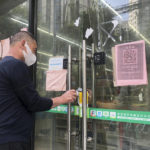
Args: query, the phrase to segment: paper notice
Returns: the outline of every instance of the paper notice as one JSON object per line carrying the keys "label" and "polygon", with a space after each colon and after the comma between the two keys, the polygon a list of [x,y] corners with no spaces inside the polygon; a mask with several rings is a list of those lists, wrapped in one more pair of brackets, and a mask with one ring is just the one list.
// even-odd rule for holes
{"label": "paper notice", "polygon": [[89,37],[90,35],[91,37],[91,33],[92,34],[94,30],[92,28],[88,28],[86,31],[86,32],[85,36],[87,40]]}
{"label": "paper notice", "polygon": [[0,43],[0,60],[2,58],[3,48],[1,42]]}
{"label": "paper notice", "polygon": [[50,58],[49,63],[49,70],[59,70],[63,69],[63,57],[52,57],[54,58]]}
{"label": "paper notice", "polygon": [[28,29],[29,28],[23,28],[19,31],[26,31],[27,33]]}
{"label": "paper notice", "polygon": [[133,42],[117,45],[116,45],[113,53],[114,73],[114,77],[115,81],[114,82],[114,86],[118,86],[137,85],[141,85],[146,84],[148,83],[147,78],[146,60],[145,51],[145,42],[143,41],[135,41],[137,42]]}
{"label": "paper notice", "polygon": [[112,33],[119,23],[118,20],[114,20],[112,21],[113,25],[113,29],[111,30],[111,34]]}
{"label": "paper notice", "polygon": [[77,27],[79,26],[80,21],[80,17],[77,17],[79,18],[75,21],[74,25]]}
{"label": "paper notice", "polygon": [[143,94],[141,92],[139,95],[139,101],[142,102],[143,100]]}
{"label": "paper notice", "polygon": [[116,61],[115,54],[115,47],[112,47],[112,51],[111,49],[112,53],[112,57],[113,65],[113,78],[114,86],[116,86],[116,70],[115,59]]}
{"label": "paper notice", "polygon": [[57,70],[47,71],[46,78],[46,91],[66,91],[66,82],[67,70],[63,69],[64,70]]}
{"label": "paper notice", "polygon": [[1,42],[0,47],[0,57],[2,57],[2,58],[6,56],[9,50],[10,46],[10,40],[8,37],[7,39],[1,40],[0,44]]}

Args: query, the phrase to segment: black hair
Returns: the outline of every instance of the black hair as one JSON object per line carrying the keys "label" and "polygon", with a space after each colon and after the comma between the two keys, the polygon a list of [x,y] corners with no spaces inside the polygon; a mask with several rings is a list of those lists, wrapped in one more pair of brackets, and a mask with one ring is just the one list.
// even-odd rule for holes
{"label": "black hair", "polygon": [[33,41],[31,40],[36,41],[34,36],[29,32],[25,31],[21,31],[19,32],[14,35],[10,37],[10,45],[12,45],[19,41],[24,40],[28,41],[29,42]]}

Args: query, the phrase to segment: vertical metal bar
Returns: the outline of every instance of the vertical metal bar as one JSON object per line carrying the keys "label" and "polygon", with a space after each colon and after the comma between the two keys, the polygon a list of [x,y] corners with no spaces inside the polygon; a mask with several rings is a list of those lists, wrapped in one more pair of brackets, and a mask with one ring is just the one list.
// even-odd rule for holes
{"label": "vertical metal bar", "polygon": [[28,31],[34,35],[34,31],[35,21],[35,8],[36,0],[29,0],[29,26]]}
{"label": "vertical metal bar", "polygon": [[82,85],[82,50],[83,49],[79,48],[79,77],[78,75],[79,81],[79,86],[81,89]]}
{"label": "vertical metal bar", "polygon": [[[92,107],[95,107],[96,106],[95,91],[95,70],[94,59],[92,61],[92,101],[93,99],[92,103]],[[97,139],[96,124],[96,120],[93,119],[93,133],[94,145],[93,150],[96,150]],[[92,45],[92,57],[94,58],[95,48],[94,42]]]}
{"label": "vertical metal bar", "polygon": [[98,45],[98,49],[100,52],[102,45],[101,40],[102,42],[101,38],[100,27],[100,7],[99,9],[100,0],[97,0],[98,5],[97,6],[97,21],[98,25],[97,23],[98,36],[98,43],[97,47]]}
{"label": "vertical metal bar", "polygon": [[[29,24],[28,31],[34,35],[35,39],[37,38],[37,1],[35,0],[30,0],[28,1],[29,3]],[[33,82],[35,87],[36,87],[36,64],[35,64],[29,68],[29,71],[31,75],[31,78]],[[31,150],[34,150],[35,132],[35,130],[33,130],[31,134]],[[32,115],[32,116],[34,120],[34,129],[35,127],[35,114]]]}
{"label": "vertical metal bar", "polygon": [[[93,106],[94,108],[96,104],[95,101],[95,69],[94,60],[93,58],[92,63],[92,97],[93,103],[92,101]],[[92,57],[94,58],[94,55],[95,51],[94,42],[92,45]]]}
{"label": "vertical metal bar", "polygon": [[[79,48],[79,86],[81,89],[82,85],[82,50],[83,49]],[[82,133],[81,135],[82,131],[82,120],[79,116],[79,143],[78,141],[79,145],[78,150],[81,150],[82,146],[81,147],[82,143]]]}
{"label": "vertical metal bar", "polygon": [[52,132],[53,138],[52,139],[52,143],[51,141],[52,145],[52,150],[55,150],[56,145],[55,147],[56,141],[56,114],[53,114],[52,117],[53,122],[52,123],[52,130],[53,128]]}
{"label": "vertical metal bar", "polygon": [[82,139],[83,144],[82,147],[83,145],[83,150],[86,150],[87,144],[87,96],[86,81],[86,42],[87,41],[83,40],[83,47],[82,62],[82,66],[83,72],[82,70],[83,76],[83,95],[82,108],[83,124],[83,141]]}
{"label": "vertical metal bar", "polygon": [[[68,129],[67,127],[68,131],[68,135],[67,139],[68,137],[67,144],[67,150],[71,150],[71,103],[69,103],[68,106],[68,121],[67,119],[68,123]],[[68,90],[72,89],[71,88],[71,45],[69,45],[68,50]]]}
{"label": "vertical metal bar", "polygon": [[[56,0],[52,0],[51,2],[52,2],[53,7],[50,8],[54,8],[52,10],[53,21],[52,19],[53,23],[52,22],[53,25],[53,29],[52,27],[53,33],[53,49],[52,53],[54,56],[57,55],[56,48]],[[52,133],[54,138],[52,138],[52,150],[55,150],[56,148],[56,114],[54,114],[52,115],[53,123],[53,128]]]}
{"label": "vertical metal bar", "polygon": [[[33,36],[34,34],[35,40],[37,37],[37,1],[35,0],[29,0],[29,25],[28,30]],[[34,86],[36,86],[36,74],[35,76],[36,70],[36,64],[32,65],[34,66],[29,67],[29,71],[32,79],[34,83]]]}
{"label": "vertical metal bar", "polygon": [[57,14],[56,9],[56,0],[53,0],[53,54],[54,56],[57,55],[56,48],[56,12]]}

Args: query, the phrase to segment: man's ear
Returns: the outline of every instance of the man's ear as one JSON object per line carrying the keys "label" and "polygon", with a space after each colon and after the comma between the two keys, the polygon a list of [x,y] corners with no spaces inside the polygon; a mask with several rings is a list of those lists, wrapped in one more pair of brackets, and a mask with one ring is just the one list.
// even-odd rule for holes
{"label": "man's ear", "polygon": [[21,49],[26,51],[26,49],[25,45],[26,41],[25,40],[21,40],[20,43],[20,47]]}
{"label": "man's ear", "polygon": [[25,42],[27,42],[25,40],[21,40],[21,46],[25,47],[23,46],[25,46]]}

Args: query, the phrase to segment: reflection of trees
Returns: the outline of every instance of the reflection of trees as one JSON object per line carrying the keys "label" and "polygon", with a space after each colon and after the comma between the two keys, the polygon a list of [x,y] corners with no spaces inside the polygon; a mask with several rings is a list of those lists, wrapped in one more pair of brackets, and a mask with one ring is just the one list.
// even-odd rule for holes
{"label": "reflection of trees", "polygon": [[0,39],[3,39],[8,37],[14,34],[19,31],[22,27],[23,27],[25,26],[14,22],[9,18],[13,17],[18,18],[20,21],[20,19],[22,20],[23,18],[23,21],[27,21],[28,19],[28,13],[27,9],[28,10],[26,6],[26,3],[19,5],[10,11],[6,14],[2,16],[0,16]]}
{"label": "reflection of trees", "polygon": [[28,12],[27,3],[28,2],[24,3],[20,5],[19,5],[13,9],[9,11],[9,13],[8,14],[12,16],[17,17],[26,21],[28,20]]}
{"label": "reflection of trees", "polygon": [[14,8],[19,5],[26,1],[27,0],[1,0],[0,3],[1,8],[0,11],[0,16],[1,16],[7,13]]}
{"label": "reflection of trees", "polygon": [[[103,40],[108,36],[102,32],[103,33],[99,33],[98,30],[98,22],[103,23],[101,22],[112,21],[114,17],[114,16],[110,11],[109,9],[105,8],[101,8],[100,7],[99,12],[95,9],[91,8],[87,8],[85,9],[82,5],[83,9],[83,12],[81,9],[77,9],[77,5],[73,3],[72,3],[70,4],[69,5],[71,10],[70,14],[67,14],[68,18],[71,18],[71,20],[64,22],[63,28],[61,28],[60,33],[67,36],[68,37],[70,37],[78,42],[82,43],[81,42],[81,40],[85,38],[85,33],[87,29],[88,28],[90,27],[94,29],[94,31],[93,35],[88,38],[90,39],[86,39],[87,45],[91,46],[92,43],[98,43],[98,34],[102,34],[102,40]],[[80,21],[79,27],[75,27],[74,23],[75,21],[79,16],[81,18]],[[108,24],[103,27],[108,31],[112,29],[112,24]],[[98,14],[99,16],[99,21],[98,18]],[[98,44],[94,45],[97,46],[97,45]],[[63,20],[65,20],[64,18]],[[78,11],[80,12],[77,12]]]}
{"label": "reflection of trees", "polygon": [[[65,21],[61,27],[56,33],[60,34],[63,37],[72,41],[78,44],[81,44],[83,39],[85,36],[86,29],[90,27],[94,29],[94,33],[86,41],[88,46],[91,46],[91,43],[95,43],[96,49],[98,49],[99,36],[100,34],[101,49],[105,51],[109,57],[110,55],[111,57],[111,49],[114,45],[127,42],[136,41],[141,39],[129,26],[127,22],[123,22],[117,26],[115,30],[114,30],[111,35],[115,38],[116,42],[113,41],[109,38],[106,45],[102,48],[102,43],[104,43],[105,39],[108,38],[108,35],[102,31],[99,27],[99,26],[103,27],[106,31],[110,32],[113,27],[113,23],[103,24],[104,23],[111,21],[117,17],[107,8],[101,6],[97,12],[97,10],[90,7],[85,9],[79,9],[79,4],[75,3],[71,3],[68,5],[70,10],[67,14],[67,19],[65,19],[65,14],[63,20],[63,21],[66,20]],[[105,66],[96,67],[97,71],[97,77],[99,77],[102,79],[98,79],[97,83],[99,82],[98,88],[97,92],[100,100],[107,101],[109,100],[117,97],[119,88],[115,88],[113,87],[112,78],[112,72],[110,71],[106,71],[106,67],[112,70],[112,60],[107,58]],[[55,54],[63,55],[67,56],[68,44],[68,43],[61,40],[57,38],[56,41],[56,49]],[[52,46],[52,40],[48,36],[49,42],[48,44],[47,39],[48,38],[44,38],[45,36],[46,35],[41,35],[40,41],[41,49],[45,50],[49,53]],[[140,89],[135,92],[136,90],[133,92],[128,91],[127,94],[124,95],[132,98],[132,96],[138,96]],[[78,28],[74,24],[75,20],[79,17],[81,18],[80,23]],[[77,77],[77,69],[75,69],[76,71],[72,74]],[[120,41],[120,39],[121,34],[122,35],[122,39]],[[47,61],[48,60],[40,59],[43,61]],[[77,47],[74,49],[78,49]],[[132,91],[132,86],[131,89]]]}
{"label": "reflection of trees", "polygon": [[[92,43],[95,43],[96,48],[97,48],[99,40],[98,37],[100,33],[101,37],[101,43],[103,43],[108,36],[107,34],[101,31],[99,33],[98,29],[99,30],[98,22],[106,31],[110,32],[113,27],[113,25],[112,23],[104,25],[102,25],[100,24],[108,21],[112,21],[114,18],[114,14],[111,13],[109,9],[105,8],[100,8],[98,12],[96,9],[91,8],[83,9],[84,10],[79,12],[79,16],[75,16],[74,10],[75,12],[76,4],[72,4],[71,6],[71,10],[72,10],[70,15],[71,15],[72,20],[68,21],[65,22],[63,27],[60,31],[60,34],[62,34],[73,39],[78,43],[81,43],[85,36],[86,29],[90,27],[93,28],[94,32],[89,38],[90,39],[86,39],[86,42],[88,46],[91,46]],[[100,69],[100,73],[103,77],[105,81],[103,81],[107,87],[106,86],[103,90],[105,94],[105,95],[110,95],[112,94],[111,87],[112,87],[112,83],[107,83],[107,76],[111,76],[112,76],[112,72],[111,74],[105,72],[105,67],[101,67]],[[105,50],[105,51],[109,49],[110,50],[113,44],[115,43],[110,40],[108,40],[108,44],[102,49]],[[81,18],[80,22],[79,27],[75,27],[74,25],[75,19],[77,19],[79,17]],[[65,46],[62,41],[57,41],[57,48],[59,44],[61,47],[65,47]],[[119,34],[117,34],[116,32],[111,35],[115,37],[115,39],[119,39]],[[107,98],[109,97],[105,96],[105,98],[103,96],[103,99],[109,99]],[[110,66],[112,66],[112,62],[110,62]],[[103,95],[101,91],[101,96]],[[90,76],[90,75],[91,74],[87,75]],[[109,53],[110,54],[111,50]],[[89,84],[88,86],[90,86]]]}

